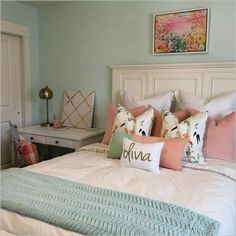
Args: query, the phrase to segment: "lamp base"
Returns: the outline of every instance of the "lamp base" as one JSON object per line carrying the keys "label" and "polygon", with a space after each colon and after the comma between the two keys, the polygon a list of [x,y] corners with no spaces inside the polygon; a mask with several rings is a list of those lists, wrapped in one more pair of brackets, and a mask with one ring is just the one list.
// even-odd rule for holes
{"label": "lamp base", "polygon": [[53,123],[41,123],[41,126],[46,127],[54,126],[53,125]]}

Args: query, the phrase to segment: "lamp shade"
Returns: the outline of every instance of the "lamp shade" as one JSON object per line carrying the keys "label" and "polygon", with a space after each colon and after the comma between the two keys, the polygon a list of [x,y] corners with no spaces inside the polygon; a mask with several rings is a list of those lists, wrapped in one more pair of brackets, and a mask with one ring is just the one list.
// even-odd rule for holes
{"label": "lamp shade", "polygon": [[41,89],[39,93],[39,97],[42,99],[48,99],[46,100],[51,99],[52,99],[53,95],[53,93],[51,89],[47,86],[45,88]]}
{"label": "lamp shade", "polygon": [[48,103],[48,100],[51,99],[52,99],[53,95],[53,93],[51,89],[47,86],[46,87],[40,90],[39,95],[40,98],[46,100],[46,109],[47,121],[46,123],[42,123],[41,126],[50,126],[52,125],[49,121]]}

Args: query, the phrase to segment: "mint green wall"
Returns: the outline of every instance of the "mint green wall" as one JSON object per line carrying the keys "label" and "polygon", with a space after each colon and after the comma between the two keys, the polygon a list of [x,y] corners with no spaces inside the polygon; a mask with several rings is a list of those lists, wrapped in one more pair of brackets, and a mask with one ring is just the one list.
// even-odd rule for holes
{"label": "mint green wall", "polygon": [[[95,127],[104,127],[106,120],[106,105],[111,99],[111,72],[109,64],[165,63],[202,62],[225,61],[230,61],[234,60],[235,44],[235,5],[233,1],[167,1],[145,2],[74,2],[41,8],[39,12],[40,46],[40,66],[41,80],[43,84],[47,84],[56,92],[52,102],[53,106],[52,112],[57,114],[62,103],[62,94],[64,89],[96,90]],[[158,12],[173,11],[200,7],[210,7],[209,54],[187,55],[159,56],[153,56],[151,52],[152,42],[152,14]]]}
{"label": "mint green wall", "polygon": [[32,88],[32,99],[33,103],[32,108],[33,117],[32,115],[33,123],[37,123],[41,121],[40,112],[40,102],[38,97],[38,93],[40,86],[39,60],[39,46],[38,15],[38,11],[36,8],[29,6],[16,2],[10,2],[3,1],[1,4],[1,19],[30,27],[32,36],[31,37],[31,66]]}
{"label": "mint green wall", "polygon": [[[61,111],[63,89],[96,90],[95,120],[94,127],[104,127],[106,120],[106,105],[111,99],[111,75],[110,64],[130,64],[163,63],[203,62],[224,61],[235,61],[236,19],[235,15],[236,9],[235,0],[216,1],[218,0],[198,1],[173,0],[173,1],[136,1],[105,2],[95,1],[62,3],[46,7],[35,8],[17,2],[2,2],[2,19],[30,26],[32,30],[31,52],[32,64],[32,87],[33,109],[33,122],[36,123],[45,120],[45,104],[38,97],[38,91],[42,86],[47,85],[53,89],[55,95],[50,103],[50,115],[57,114]],[[209,50],[208,54],[160,56],[153,56],[151,52],[152,44],[152,13],[190,9],[199,7],[210,7]]]}

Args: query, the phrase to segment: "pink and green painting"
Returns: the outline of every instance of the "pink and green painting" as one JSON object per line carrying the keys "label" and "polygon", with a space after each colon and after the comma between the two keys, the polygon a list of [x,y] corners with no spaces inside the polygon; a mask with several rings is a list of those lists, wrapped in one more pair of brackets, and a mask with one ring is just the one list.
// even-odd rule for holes
{"label": "pink and green painting", "polygon": [[181,53],[201,53],[207,52],[207,38],[208,16],[208,9],[196,9],[194,10],[184,11],[180,12],[168,13],[158,15],[154,15],[154,48],[153,50],[154,54]]}

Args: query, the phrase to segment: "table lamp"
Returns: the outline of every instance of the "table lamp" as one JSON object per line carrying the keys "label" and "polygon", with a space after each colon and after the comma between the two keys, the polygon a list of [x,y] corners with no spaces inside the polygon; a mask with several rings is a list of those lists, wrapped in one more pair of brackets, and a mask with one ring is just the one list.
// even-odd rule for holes
{"label": "table lamp", "polygon": [[49,119],[48,106],[48,100],[51,99],[52,99],[53,95],[53,93],[51,89],[47,86],[46,87],[41,89],[39,93],[39,97],[42,99],[46,100],[46,111],[47,119],[46,123],[41,123],[41,126],[52,126],[52,123],[49,123]]}

